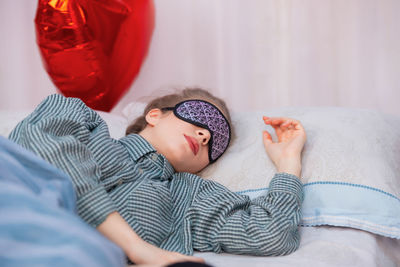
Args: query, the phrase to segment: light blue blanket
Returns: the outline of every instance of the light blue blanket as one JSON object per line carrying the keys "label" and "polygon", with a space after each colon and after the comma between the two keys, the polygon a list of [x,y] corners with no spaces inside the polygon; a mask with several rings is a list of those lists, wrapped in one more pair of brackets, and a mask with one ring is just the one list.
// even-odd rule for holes
{"label": "light blue blanket", "polygon": [[7,139],[0,137],[0,266],[125,266],[125,259],[122,250],[102,236],[99,232],[89,226],[75,214],[75,194],[68,176],[56,168],[35,155]]}

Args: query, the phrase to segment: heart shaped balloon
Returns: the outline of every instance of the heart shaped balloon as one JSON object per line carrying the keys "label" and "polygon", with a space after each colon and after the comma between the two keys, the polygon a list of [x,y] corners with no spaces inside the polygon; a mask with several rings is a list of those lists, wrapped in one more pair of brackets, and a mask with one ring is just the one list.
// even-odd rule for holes
{"label": "heart shaped balloon", "polygon": [[98,110],[109,111],[128,90],[139,71],[148,49],[154,27],[154,4],[152,0],[39,0],[35,21],[37,40],[46,70],[61,93],[66,96],[77,97],[81,99],[90,107]]}

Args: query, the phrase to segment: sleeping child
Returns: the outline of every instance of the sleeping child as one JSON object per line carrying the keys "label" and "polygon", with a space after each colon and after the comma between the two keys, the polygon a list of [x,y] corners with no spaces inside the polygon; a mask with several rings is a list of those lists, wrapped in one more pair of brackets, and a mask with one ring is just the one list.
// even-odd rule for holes
{"label": "sleeping child", "polygon": [[8,138],[43,158],[69,175],[76,193],[78,215],[85,221],[123,249],[127,257],[136,264],[167,264],[183,261],[203,262],[201,258],[191,256],[194,251],[272,256],[290,254],[299,247],[299,237],[298,226],[303,195],[300,178],[301,168],[301,153],[306,140],[306,134],[300,122],[293,119],[280,117],[276,118],[263,117],[264,123],[273,127],[279,140],[273,141],[269,132],[263,131],[262,136],[266,152],[277,168],[277,172],[270,182],[268,194],[251,200],[246,196],[232,192],[218,183],[198,177],[197,173],[220,158],[234,139],[234,133],[229,112],[224,101],[199,88],[187,88],[179,92],[156,98],[147,105],[142,116],[136,119],[126,130],[126,136],[118,140],[111,138],[106,124],[98,114],[76,98],[69,98],[56,94],[48,97],[26,118],[18,124]]}

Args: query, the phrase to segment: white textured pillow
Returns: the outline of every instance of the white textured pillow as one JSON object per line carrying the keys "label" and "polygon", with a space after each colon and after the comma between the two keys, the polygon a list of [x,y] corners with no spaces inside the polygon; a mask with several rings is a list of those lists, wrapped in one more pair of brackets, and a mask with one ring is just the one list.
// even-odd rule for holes
{"label": "white textured pillow", "polygon": [[350,182],[374,187],[395,195],[400,196],[400,118],[370,110],[329,107],[314,108],[288,108],[269,110],[263,112],[233,113],[232,117],[236,132],[237,138],[221,159],[203,171],[200,176],[215,180],[236,191],[263,187],[267,186],[276,170],[266,153],[262,141],[262,130],[268,130],[276,140],[275,132],[272,127],[264,125],[262,116],[282,116],[294,118],[301,121],[307,134],[307,141],[303,151],[302,178],[303,183],[309,183],[319,181],[327,181]]}
{"label": "white textured pillow", "polygon": [[254,197],[266,193],[269,182],[276,170],[266,153],[262,141],[262,130],[266,129],[276,138],[273,128],[265,125],[262,120],[262,115],[291,117],[301,121],[307,133],[307,141],[303,151],[302,164],[302,181],[304,185],[304,200],[302,226],[330,225],[351,227],[390,237],[400,238],[400,118],[370,110],[329,107],[315,107],[313,108],[287,108],[268,110],[263,112],[233,113],[233,123],[235,127],[237,138],[225,154],[214,164],[202,171],[201,176],[218,182],[233,190]]}
{"label": "white textured pillow", "polygon": [[17,124],[19,122],[27,116],[32,111],[28,110],[16,110],[18,111],[2,110],[4,111],[0,111],[0,135],[4,137],[8,137],[9,134],[12,130]]}

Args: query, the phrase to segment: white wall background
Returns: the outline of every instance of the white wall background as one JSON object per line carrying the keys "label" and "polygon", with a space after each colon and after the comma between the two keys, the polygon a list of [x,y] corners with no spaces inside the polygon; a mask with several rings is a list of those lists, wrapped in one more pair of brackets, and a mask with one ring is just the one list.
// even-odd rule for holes
{"label": "white wall background", "polygon": [[[118,113],[129,102],[134,100],[147,101],[145,96],[168,92],[164,89],[173,86],[202,86],[224,98],[233,110],[254,110],[272,107],[289,106],[339,106],[375,109],[400,116],[400,0],[195,0],[155,0],[156,12],[156,25],[148,56],[138,77],[129,92],[112,111]],[[36,43],[33,23],[37,2],[33,0],[0,0],[0,109],[33,109],[46,95],[57,92],[43,68]]]}

